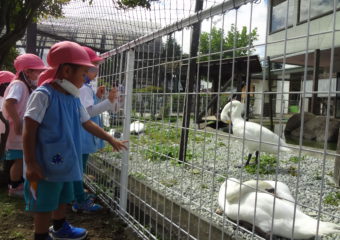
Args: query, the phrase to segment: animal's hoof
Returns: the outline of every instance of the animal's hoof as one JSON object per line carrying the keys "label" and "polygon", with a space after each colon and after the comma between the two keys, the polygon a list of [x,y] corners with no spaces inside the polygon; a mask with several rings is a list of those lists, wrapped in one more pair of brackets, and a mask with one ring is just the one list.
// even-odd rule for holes
{"label": "animal's hoof", "polygon": [[235,165],[235,168],[243,168],[245,166],[241,165]]}

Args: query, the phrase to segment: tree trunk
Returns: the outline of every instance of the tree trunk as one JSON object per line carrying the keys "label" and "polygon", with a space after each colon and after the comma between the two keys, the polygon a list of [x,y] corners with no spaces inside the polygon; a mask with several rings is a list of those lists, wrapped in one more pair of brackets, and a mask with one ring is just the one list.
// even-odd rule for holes
{"label": "tree trunk", "polygon": [[[33,17],[37,15],[37,11],[42,4],[44,0],[28,0],[24,2],[24,5],[20,11],[17,15],[17,17],[12,16],[8,15],[12,12],[12,9],[9,9],[13,6],[10,4],[1,4],[1,12],[6,11],[7,15],[4,21],[0,21],[0,29],[6,29],[4,34],[0,38],[0,69],[3,64],[6,57],[11,47],[15,46],[16,42],[23,37],[27,27],[30,22],[31,24]],[[10,29],[10,25],[14,25],[14,29]]]}

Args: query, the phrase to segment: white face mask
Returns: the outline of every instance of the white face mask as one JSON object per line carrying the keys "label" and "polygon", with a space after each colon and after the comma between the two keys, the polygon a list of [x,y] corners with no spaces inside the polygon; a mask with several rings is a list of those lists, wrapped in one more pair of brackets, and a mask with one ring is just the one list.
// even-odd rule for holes
{"label": "white face mask", "polygon": [[75,97],[79,97],[79,89],[69,81],[65,79],[56,79],[55,82],[67,92]]}
{"label": "white face mask", "polygon": [[38,79],[34,80],[31,80],[27,78],[25,73],[23,71],[23,76],[26,82],[32,90],[36,89],[36,88],[38,85]]}
{"label": "white face mask", "polygon": [[38,86],[38,79],[34,80],[31,80],[32,85],[36,87]]}

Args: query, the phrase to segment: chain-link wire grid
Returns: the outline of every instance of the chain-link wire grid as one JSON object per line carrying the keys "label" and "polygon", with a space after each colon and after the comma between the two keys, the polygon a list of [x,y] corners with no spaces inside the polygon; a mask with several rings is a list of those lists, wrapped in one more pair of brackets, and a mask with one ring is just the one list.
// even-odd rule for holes
{"label": "chain-link wire grid", "polygon": [[[41,19],[38,24],[38,37],[37,44],[38,48],[47,49],[57,41],[64,40],[71,40],[90,47],[100,52],[109,51],[144,35],[149,34],[166,26],[185,18],[194,13],[195,5],[195,0],[182,1],[178,0],[166,1],[150,1],[150,8],[147,10],[141,7],[127,9],[121,8],[115,0],[101,0],[91,1],[73,0],[63,7],[63,11],[64,17],[58,18],[49,17],[45,19]],[[223,0],[205,0],[202,9],[206,9],[219,3]],[[23,38],[19,45],[26,46],[26,38]]]}
{"label": "chain-link wire grid", "polygon": [[[97,85],[104,85],[109,89],[114,86],[119,87],[121,95],[114,111],[102,115],[107,131],[117,137],[129,140],[129,153],[112,153],[110,146],[92,156],[86,176],[89,186],[96,191],[104,202],[119,213],[144,239],[297,239],[301,238],[324,239],[340,239],[339,233],[327,234],[326,226],[336,232],[340,222],[339,214],[340,194],[335,182],[338,156],[336,144],[339,124],[335,117],[338,113],[339,49],[340,43],[338,1],[323,2],[326,8],[317,10],[320,1],[283,1],[261,2],[227,1],[215,4],[210,8],[204,8],[198,13],[169,24],[150,34],[145,35],[103,54],[105,62],[101,64]],[[222,111],[231,99],[241,101],[244,112],[238,116]],[[169,16],[162,15],[155,21],[159,23]],[[307,3],[309,7],[307,12],[299,6]],[[244,166],[250,154],[253,155],[248,166]],[[234,113],[238,103],[233,101],[232,105]]]}

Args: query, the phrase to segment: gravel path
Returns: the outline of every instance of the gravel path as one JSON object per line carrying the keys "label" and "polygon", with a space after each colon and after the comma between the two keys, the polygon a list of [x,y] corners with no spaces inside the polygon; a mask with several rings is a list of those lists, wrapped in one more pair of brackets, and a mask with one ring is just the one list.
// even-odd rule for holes
{"label": "gravel path", "polygon": [[[146,151],[142,149],[150,147],[145,145],[134,145],[131,149],[131,153],[129,167],[129,173],[139,178],[163,193],[173,200],[192,210],[223,227],[228,231],[233,231],[232,224],[228,223],[224,215],[215,213],[219,210],[217,198],[220,185],[229,177],[241,179],[244,181],[257,178],[257,174],[249,174],[242,168],[234,167],[241,164],[242,156],[248,155],[242,147],[242,142],[238,142],[227,134],[221,134],[224,136],[218,136],[211,134],[202,135],[200,141],[193,142],[189,142],[189,149],[195,156],[185,164],[176,164],[176,162],[171,160],[165,161],[153,161],[144,158],[141,152]],[[321,209],[320,220],[340,224],[340,207],[324,203],[325,197],[332,193],[340,191],[331,181],[334,165],[334,151],[327,152],[327,156],[324,160],[323,154],[311,152],[306,149],[301,152],[302,160],[298,162],[290,161],[291,157],[295,157],[299,156],[299,151],[295,150],[291,153],[281,153],[279,157],[279,166],[276,174],[272,174],[258,175],[259,179],[266,180],[276,180],[286,183],[303,211],[314,218],[318,217],[318,209]],[[258,239],[250,233],[243,231],[239,232],[239,236],[243,239]],[[340,236],[334,234],[321,238],[329,240],[340,240]],[[320,199],[321,190],[322,189],[322,199]],[[119,164],[119,160],[115,163]]]}

